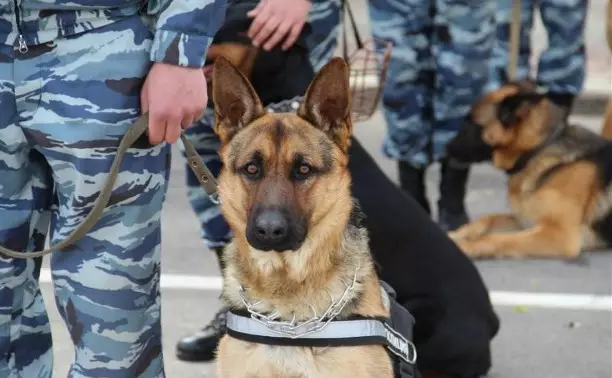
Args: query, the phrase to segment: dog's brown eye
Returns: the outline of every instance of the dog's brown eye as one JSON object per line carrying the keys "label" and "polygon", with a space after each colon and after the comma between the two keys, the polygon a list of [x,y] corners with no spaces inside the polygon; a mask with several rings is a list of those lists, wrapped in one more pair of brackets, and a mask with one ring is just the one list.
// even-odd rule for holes
{"label": "dog's brown eye", "polygon": [[252,163],[246,166],[245,169],[246,172],[251,175],[255,175],[258,174],[259,170],[259,167],[256,165]]}
{"label": "dog's brown eye", "polygon": [[301,164],[298,169],[298,173],[302,175],[306,175],[310,173],[311,169],[309,168],[311,167],[305,164]]}
{"label": "dog's brown eye", "polygon": [[305,180],[311,176],[315,172],[312,166],[302,163],[296,165],[293,170],[292,175],[295,180]]}

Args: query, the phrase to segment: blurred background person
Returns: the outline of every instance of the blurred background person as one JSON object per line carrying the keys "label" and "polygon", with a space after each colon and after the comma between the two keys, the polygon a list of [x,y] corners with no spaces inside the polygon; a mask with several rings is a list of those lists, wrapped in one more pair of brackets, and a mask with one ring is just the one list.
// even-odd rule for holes
{"label": "blurred background person", "polygon": [[383,154],[397,161],[400,186],[403,190],[413,196],[427,212],[431,212],[426,195],[425,176],[426,170],[433,162],[439,162],[441,167],[438,207],[438,223],[445,230],[453,230],[468,222],[464,201],[469,168],[451,164],[445,157],[445,146],[456,134],[473,104],[485,92],[494,37],[494,2],[486,0],[433,1],[369,0],[369,8],[373,35],[376,39],[393,42],[393,50],[382,101],[384,113],[388,129],[383,145]]}
{"label": "blurred background person", "polygon": [[[575,98],[582,91],[586,73],[585,24],[588,6],[588,0],[521,0],[520,44],[516,75],[516,80],[527,79],[531,78],[531,71],[530,62],[532,50],[531,45],[531,36],[536,10],[538,10],[547,35],[548,45],[538,59],[536,82],[547,91],[549,99],[564,109],[566,116],[570,113]],[[507,73],[508,57],[513,0],[496,0],[496,31],[490,77],[488,89],[492,91],[497,89],[507,81]]]}

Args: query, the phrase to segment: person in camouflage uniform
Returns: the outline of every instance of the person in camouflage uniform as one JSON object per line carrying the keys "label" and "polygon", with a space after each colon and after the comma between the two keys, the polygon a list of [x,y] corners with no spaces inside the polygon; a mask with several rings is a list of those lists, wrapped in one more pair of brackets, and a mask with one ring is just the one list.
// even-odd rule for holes
{"label": "person in camouflage uniform", "polygon": [[[438,203],[438,222],[446,231],[455,229],[468,221],[464,203],[465,191],[469,172],[468,168],[455,166],[445,158],[445,146],[456,134],[473,104],[484,92],[488,77],[489,64],[494,35],[494,2],[486,0],[463,1],[369,0],[369,7],[373,36],[377,39],[394,43],[382,102],[388,129],[383,145],[383,152],[386,156],[397,160],[401,188],[410,194],[429,212],[430,208],[426,195],[424,179],[426,168],[434,162],[441,162],[440,195]],[[379,50],[384,48],[383,44],[378,44]]]}
{"label": "person in camouflage uniform", "polygon": [[[84,219],[107,178],[120,138],[144,110],[150,114],[149,133],[127,153],[108,207],[95,227],[69,250],[52,254],[51,262],[56,304],[74,342],[75,357],[70,369],[69,377],[164,377],[161,340],[159,280],[160,270],[160,215],[169,173],[169,145],[179,137],[181,128],[190,124],[202,113],[207,100],[206,85],[201,69],[208,46],[224,17],[225,0],[204,0],[197,2],[178,0],[141,1],[111,0],[85,1],[14,0],[0,2],[0,219],[0,244],[18,251],[42,250],[47,234],[54,245],[65,237]],[[42,259],[14,259],[0,256],[0,378],[51,378],[53,369],[51,329],[38,282]]]}
{"label": "person in camouflage uniform", "polygon": [[[585,68],[586,58],[584,34],[588,1],[571,1],[549,0],[538,1],[530,0],[521,0],[521,17],[519,54],[516,73],[516,80],[530,79],[531,34],[536,8],[539,10],[540,16],[548,36],[548,48],[540,55],[537,70],[537,83],[546,89],[549,99],[565,109],[567,116],[570,112],[575,98],[582,90],[585,78]],[[513,0],[497,0],[496,22],[497,23],[490,78],[488,89],[493,91],[501,87],[507,80],[507,70],[511,20]]]}

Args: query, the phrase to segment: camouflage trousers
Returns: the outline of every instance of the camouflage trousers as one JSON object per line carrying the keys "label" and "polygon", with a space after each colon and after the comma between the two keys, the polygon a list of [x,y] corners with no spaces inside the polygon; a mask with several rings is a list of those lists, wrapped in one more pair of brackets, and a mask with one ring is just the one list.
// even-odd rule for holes
{"label": "camouflage trousers", "polygon": [[455,134],[474,101],[484,92],[488,79],[489,63],[494,35],[494,2],[489,0],[438,0],[434,1],[412,0],[368,0],[373,36],[378,39],[392,42],[393,46],[387,81],[382,100],[388,131],[383,144],[383,152],[388,157],[406,162],[418,168],[426,166],[445,157],[445,145]]}
{"label": "camouflage trousers", "polygon": [[[106,178],[120,138],[140,114],[139,89],[151,65],[149,55],[153,36],[137,15],[104,27],[42,45],[31,46],[26,54],[15,51],[12,46],[0,45],[0,243],[15,250],[41,249],[48,233],[52,244],[64,239],[89,212]],[[50,260],[56,304],[74,343],[74,360],[70,368],[69,377],[150,378],[164,376],[161,347],[159,277],[160,269],[160,216],[169,170],[169,148],[165,144],[152,147],[145,143],[140,147],[131,148],[126,156],[107,210],[94,228],[69,251],[52,254]],[[42,260],[0,259],[0,378],[51,378],[53,367],[51,330],[38,281]]]}
{"label": "camouflage trousers", "polygon": [[[530,77],[531,35],[535,10],[538,9],[548,37],[548,46],[539,58],[537,69],[537,82],[552,92],[573,94],[575,95],[581,92],[585,78],[585,58],[586,60],[584,33],[588,1],[584,0],[573,0],[569,1],[561,0],[521,0],[521,27],[519,56],[517,70],[517,79],[525,79]],[[490,78],[489,90],[494,90],[500,87],[506,80],[510,34],[510,26],[512,15],[512,0],[496,0],[496,20],[497,24]]]}
{"label": "camouflage trousers", "polygon": [[[340,0],[313,0],[309,21],[312,31],[307,40],[311,64],[317,71],[332,57],[336,47],[336,35],[339,27],[340,7]],[[185,164],[187,192],[189,201],[201,224],[202,236],[208,248],[224,246],[231,238],[231,232],[217,205],[212,202],[199,184],[188,165]],[[220,146],[219,140],[212,128],[213,124],[213,111],[210,107],[206,112],[205,116],[184,132],[192,143],[207,166],[216,177],[222,166],[217,152]]]}

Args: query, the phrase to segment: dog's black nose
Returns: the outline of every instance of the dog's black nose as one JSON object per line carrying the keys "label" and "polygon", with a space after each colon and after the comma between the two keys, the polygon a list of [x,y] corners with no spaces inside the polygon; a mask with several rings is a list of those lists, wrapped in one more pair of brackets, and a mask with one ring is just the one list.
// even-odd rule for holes
{"label": "dog's black nose", "polygon": [[264,212],[257,217],[255,221],[255,229],[256,237],[262,241],[268,242],[282,239],[287,236],[288,226],[288,222],[281,212],[276,210],[271,210]]}
{"label": "dog's black nose", "polygon": [[256,248],[264,251],[271,250],[275,250],[279,251],[288,249],[289,229],[289,221],[286,215],[281,211],[277,209],[267,209],[260,212],[254,217],[251,229],[247,236],[251,245]]}

